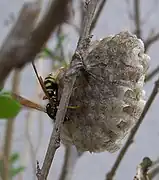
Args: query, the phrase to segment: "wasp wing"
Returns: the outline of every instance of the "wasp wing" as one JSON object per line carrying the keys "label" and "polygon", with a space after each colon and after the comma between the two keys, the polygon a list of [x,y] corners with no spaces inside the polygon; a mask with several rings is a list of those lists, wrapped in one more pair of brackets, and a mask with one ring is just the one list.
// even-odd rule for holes
{"label": "wasp wing", "polygon": [[12,97],[18,101],[23,107],[34,109],[39,111],[47,113],[46,112],[46,108],[40,105],[25,98],[21,96],[16,94],[17,93],[12,93]]}

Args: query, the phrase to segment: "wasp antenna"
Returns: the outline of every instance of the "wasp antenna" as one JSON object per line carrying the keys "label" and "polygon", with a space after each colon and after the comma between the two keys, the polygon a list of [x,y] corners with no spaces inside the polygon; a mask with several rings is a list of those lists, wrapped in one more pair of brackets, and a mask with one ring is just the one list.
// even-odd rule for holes
{"label": "wasp antenna", "polygon": [[48,94],[45,87],[42,77],[38,75],[38,73],[35,65],[33,61],[32,60],[32,65],[36,75],[40,84],[42,89],[47,97],[48,97]]}
{"label": "wasp antenna", "polygon": [[55,104],[54,103],[51,98],[50,98],[45,86],[43,80],[41,76],[39,76],[35,65],[34,62],[35,61],[32,61],[32,65],[34,70],[39,82],[44,93],[49,100],[51,104]]}
{"label": "wasp antenna", "polygon": [[40,79],[35,65],[33,61],[32,60],[32,65],[36,75],[40,83]]}

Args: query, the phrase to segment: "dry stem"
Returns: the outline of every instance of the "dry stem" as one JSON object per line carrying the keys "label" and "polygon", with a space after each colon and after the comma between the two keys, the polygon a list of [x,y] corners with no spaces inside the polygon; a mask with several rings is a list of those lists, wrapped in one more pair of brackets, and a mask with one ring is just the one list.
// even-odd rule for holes
{"label": "dry stem", "polygon": [[157,66],[154,70],[147,75],[146,74],[145,83],[146,83],[151,80],[152,80],[153,77],[157,74],[158,74],[159,70],[159,66]]}
{"label": "dry stem", "polygon": [[152,44],[158,40],[159,40],[159,32],[154,35],[150,37],[149,36],[145,42],[144,41],[145,47],[145,51],[149,51],[148,50]]}
{"label": "dry stem", "polygon": [[64,160],[61,173],[60,172],[60,176],[59,180],[70,180],[72,177],[73,171],[76,163],[80,156],[79,156],[77,151],[75,147],[71,145],[69,146],[65,146],[65,153]]}
{"label": "dry stem", "polygon": [[48,39],[57,26],[65,21],[68,17],[68,3],[72,0],[54,0],[50,5],[48,10],[45,14],[42,19],[38,24],[36,28],[35,27],[35,23],[40,11],[39,4],[40,3],[26,3],[21,11],[21,12],[16,23],[12,29],[12,30],[4,42],[0,50],[0,87],[3,87],[6,78],[13,68],[21,68],[25,65],[33,60],[37,54],[45,44]]}
{"label": "dry stem", "polygon": [[90,32],[92,32],[94,29],[97,23],[102,12],[107,1],[108,0],[101,0],[101,1],[97,10],[93,19],[93,22],[92,23]]}
{"label": "dry stem", "polygon": [[54,128],[51,135],[49,144],[44,161],[41,171],[41,175],[39,179],[40,180],[46,180],[55,154],[56,150],[59,146],[60,142],[60,135],[61,125],[64,119],[69,101],[73,87],[74,84],[76,79],[76,75],[79,69],[76,69],[77,65],[81,63],[77,57],[77,54],[81,53],[80,54],[81,57],[84,58],[84,56],[87,52],[88,43],[86,46],[86,40],[89,36],[90,29],[95,10],[96,6],[97,6],[98,0],[91,0],[90,2],[86,1],[85,5],[86,7],[84,21],[83,26],[83,30],[79,39],[78,44],[76,49],[75,54],[72,59],[70,66],[71,72],[75,72],[75,73],[70,75],[73,75],[69,77],[67,76],[62,95],[60,102],[59,108],[57,113]]}
{"label": "dry stem", "polygon": [[134,0],[134,11],[135,15],[134,13],[135,18],[134,22],[135,21],[136,30],[135,34],[136,32],[137,37],[141,39],[141,27],[140,12],[140,0]]}

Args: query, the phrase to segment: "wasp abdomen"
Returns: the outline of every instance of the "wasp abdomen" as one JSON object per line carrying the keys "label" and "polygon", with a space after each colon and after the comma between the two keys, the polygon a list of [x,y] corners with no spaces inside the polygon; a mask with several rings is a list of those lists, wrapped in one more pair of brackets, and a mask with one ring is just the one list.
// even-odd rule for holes
{"label": "wasp abdomen", "polygon": [[44,83],[44,84],[48,93],[50,97],[50,98],[54,98],[57,99],[58,87],[58,86],[52,74],[50,74],[45,78]]}

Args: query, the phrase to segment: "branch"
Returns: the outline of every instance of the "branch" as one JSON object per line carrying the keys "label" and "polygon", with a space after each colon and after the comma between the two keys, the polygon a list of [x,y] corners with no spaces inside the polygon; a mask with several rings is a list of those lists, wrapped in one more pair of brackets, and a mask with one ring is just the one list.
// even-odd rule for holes
{"label": "branch", "polygon": [[107,175],[106,178],[108,180],[112,180],[112,179],[114,176],[122,160],[128,149],[132,143],[136,133],[140,126],[143,121],[143,120],[147,113],[154,100],[157,95],[159,86],[159,77],[158,79],[155,83],[155,85],[151,94],[148,100],[140,117],[135,125],[132,129],[128,138],[120,152],[111,170]]}
{"label": "branch", "polygon": [[76,163],[79,157],[78,153],[75,147],[71,145],[69,146],[65,146],[65,151],[64,162],[62,168],[62,169],[59,180],[68,180],[72,179],[72,174]]}
{"label": "branch", "polygon": [[25,65],[30,62],[35,58],[36,54],[40,52],[41,49],[49,38],[51,34],[59,24],[63,23],[68,17],[68,3],[72,0],[54,0],[56,1],[52,1],[48,10],[44,15],[42,19],[38,24],[36,28],[34,28],[35,26],[35,22],[40,11],[39,4],[37,3],[26,3],[23,7],[17,21],[15,25],[3,44],[1,49],[0,52],[0,87],[3,87],[6,78],[13,68],[21,68]]}
{"label": "branch", "polygon": [[5,79],[12,69],[18,65],[21,60],[21,62],[24,60],[19,59],[18,54],[18,52],[20,52],[22,48],[25,44],[34,26],[34,24],[38,15],[39,15],[40,9],[37,3],[25,3],[22,8],[20,12],[19,16],[14,26],[7,37],[6,38],[1,47],[0,52],[0,87],[2,87],[5,80]]}
{"label": "branch", "polygon": [[46,154],[43,165],[41,171],[41,175],[39,179],[40,180],[46,180],[56,151],[60,144],[60,134],[61,126],[63,122],[66,112],[70,97],[72,92],[73,86],[76,80],[76,76],[79,69],[78,68],[76,69],[77,65],[79,64],[79,60],[76,55],[80,53],[80,57],[84,58],[88,50],[88,43],[87,45],[86,40],[89,36],[90,29],[95,10],[96,6],[97,6],[98,0],[91,0],[90,2],[86,1],[85,5],[86,7],[84,19],[83,24],[83,30],[79,39],[76,50],[71,62],[69,71],[67,72],[74,72],[74,74],[70,74],[73,76],[68,76],[69,73],[67,73],[66,82],[65,82],[63,91],[59,106],[56,117],[54,128],[51,135],[50,140]]}
{"label": "branch", "polygon": [[140,0],[134,0],[134,11],[135,15],[134,13],[135,18],[134,16],[135,20],[134,19],[135,22],[136,30],[135,34],[136,34],[138,38],[141,38],[141,29],[140,14]]}
{"label": "branch", "polygon": [[90,32],[92,32],[96,25],[100,16],[103,9],[107,1],[108,0],[102,0],[100,3],[98,8],[93,19],[93,22],[92,23]]}
{"label": "branch", "polygon": [[159,40],[159,32],[154,35],[148,38],[147,37],[147,41],[146,39],[144,43],[145,45],[145,51],[149,51],[148,50],[153,43],[158,40]]}
{"label": "branch", "polygon": [[62,168],[62,169],[59,180],[66,180],[67,178],[68,171],[69,165],[70,156],[71,150],[71,146],[65,146],[65,151],[64,162]]}
{"label": "branch", "polygon": [[152,79],[159,71],[159,66],[157,66],[154,70],[147,75],[146,75],[145,79],[145,83],[146,83]]}

